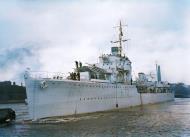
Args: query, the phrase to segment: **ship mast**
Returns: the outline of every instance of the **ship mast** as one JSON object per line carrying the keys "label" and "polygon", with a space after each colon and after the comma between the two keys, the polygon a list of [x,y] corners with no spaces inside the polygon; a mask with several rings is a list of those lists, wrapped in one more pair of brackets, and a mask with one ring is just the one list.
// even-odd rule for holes
{"label": "ship mast", "polygon": [[113,41],[110,42],[113,43],[119,43],[118,47],[119,49],[119,55],[122,56],[123,48],[122,47],[122,43],[127,41],[130,39],[123,39],[123,34],[122,27],[124,26],[128,26],[126,25],[122,25],[121,20],[120,21],[120,25],[115,27],[116,29],[116,27],[119,28],[119,40]]}

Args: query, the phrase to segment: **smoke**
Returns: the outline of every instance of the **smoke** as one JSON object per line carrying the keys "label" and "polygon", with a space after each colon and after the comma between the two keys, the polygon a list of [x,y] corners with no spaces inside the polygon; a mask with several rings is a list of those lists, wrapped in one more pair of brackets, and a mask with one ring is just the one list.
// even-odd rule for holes
{"label": "smoke", "polygon": [[40,63],[38,59],[39,55],[39,47],[36,46],[36,42],[34,46],[34,43],[24,43],[26,44],[19,46],[21,47],[15,47],[1,50],[0,53],[0,80],[10,80],[19,82],[23,81],[23,76],[24,70],[28,67],[38,68],[39,70]]}

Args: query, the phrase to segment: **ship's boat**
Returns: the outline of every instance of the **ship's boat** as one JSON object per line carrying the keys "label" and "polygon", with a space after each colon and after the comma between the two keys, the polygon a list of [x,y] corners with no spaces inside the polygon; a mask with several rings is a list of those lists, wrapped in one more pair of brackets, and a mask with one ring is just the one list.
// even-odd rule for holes
{"label": "ship's boat", "polygon": [[0,126],[3,125],[12,123],[14,121],[16,117],[15,111],[9,108],[3,108],[5,109],[0,109]]}
{"label": "ship's boat", "polygon": [[158,75],[159,77],[157,81],[148,81],[143,73],[139,73],[139,78],[137,82],[133,82],[131,73],[132,71],[131,62],[127,56],[123,52],[123,43],[129,39],[123,39],[123,27],[120,21],[119,30],[119,39],[115,41],[111,41],[114,45],[111,49],[111,54],[104,54],[99,56],[99,62],[95,64],[91,64],[83,65],[80,61],[75,61],[76,67],[73,73],[72,71],[65,79],[63,73],[53,73],[39,72],[40,74],[35,73],[29,69],[27,69],[24,76],[27,94],[27,100],[29,108],[29,112],[31,120],[36,120],[42,118],[56,116],[62,116],[85,113],[93,112],[110,110],[112,109],[123,108],[151,103],[155,103],[173,100],[174,99],[174,95],[170,88],[169,84],[161,81],[161,76],[160,71]]}

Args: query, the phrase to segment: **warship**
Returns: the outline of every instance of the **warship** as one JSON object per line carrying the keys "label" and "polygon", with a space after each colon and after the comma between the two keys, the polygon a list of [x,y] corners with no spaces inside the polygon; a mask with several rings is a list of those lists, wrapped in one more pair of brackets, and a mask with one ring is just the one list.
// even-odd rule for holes
{"label": "warship", "polygon": [[111,54],[103,54],[99,56],[99,62],[94,64],[86,63],[88,65],[83,65],[80,61],[75,61],[76,67],[72,73],[68,76],[64,77],[62,73],[35,72],[29,69],[27,69],[24,75],[27,97],[27,102],[29,110],[30,119],[33,120],[38,120],[38,119],[56,116],[63,116],[95,112],[103,111],[121,108],[125,108],[133,106],[170,101],[174,99],[174,93],[171,91],[169,83],[161,81],[160,66],[157,66],[157,81],[149,81],[147,77],[144,73],[138,73],[139,77],[136,81],[132,81],[132,69],[131,62],[127,56],[123,52],[123,43],[129,40],[123,38],[123,26],[120,20],[120,24],[117,27],[119,31],[118,40],[110,42],[114,44],[111,48]]}

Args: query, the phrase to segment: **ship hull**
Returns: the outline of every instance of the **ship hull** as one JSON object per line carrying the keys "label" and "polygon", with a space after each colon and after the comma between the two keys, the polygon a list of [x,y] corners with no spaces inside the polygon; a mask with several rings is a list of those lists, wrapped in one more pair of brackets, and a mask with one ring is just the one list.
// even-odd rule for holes
{"label": "ship hull", "polygon": [[[140,105],[152,103],[156,103],[173,100],[175,95],[172,93],[138,93],[137,89],[135,85],[116,84],[106,83],[102,83],[88,82],[65,80],[41,79],[27,78],[25,80],[27,95],[27,99],[29,107],[29,114],[31,120],[36,120],[42,118],[56,116],[63,116],[77,114],[88,113],[92,112],[103,111],[120,108],[127,108],[127,107]],[[45,82],[45,86],[42,88],[42,83]]]}

